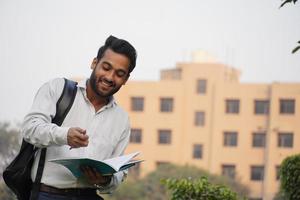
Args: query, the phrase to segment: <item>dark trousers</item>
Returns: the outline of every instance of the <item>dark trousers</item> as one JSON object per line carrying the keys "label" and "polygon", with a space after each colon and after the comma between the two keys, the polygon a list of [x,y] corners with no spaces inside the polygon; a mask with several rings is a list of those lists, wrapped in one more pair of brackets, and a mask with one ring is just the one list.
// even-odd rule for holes
{"label": "dark trousers", "polygon": [[40,190],[37,196],[37,200],[103,200],[103,198],[98,195],[96,191],[96,189],[88,188],[71,188],[61,189],[50,186],[43,184],[40,185]]}
{"label": "dark trousers", "polygon": [[39,192],[37,200],[102,200],[104,199],[96,194],[94,195],[87,195],[89,196],[84,195],[78,196],[66,196],[58,194],[53,194],[45,192]]}

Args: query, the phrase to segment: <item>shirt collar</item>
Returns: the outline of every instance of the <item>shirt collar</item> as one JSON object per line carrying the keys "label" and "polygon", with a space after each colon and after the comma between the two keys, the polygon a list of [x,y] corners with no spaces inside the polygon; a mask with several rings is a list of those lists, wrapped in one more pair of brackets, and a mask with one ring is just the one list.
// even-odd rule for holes
{"label": "shirt collar", "polygon": [[[88,99],[87,96],[87,91],[86,93],[88,78],[85,78],[79,81],[77,86],[80,88],[84,95],[86,99]],[[105,107],[107,108],[112,107],[117,105],[117,104],[115,100],[114,96],[110,96],[109,98],[109,102],[108,103]]]}

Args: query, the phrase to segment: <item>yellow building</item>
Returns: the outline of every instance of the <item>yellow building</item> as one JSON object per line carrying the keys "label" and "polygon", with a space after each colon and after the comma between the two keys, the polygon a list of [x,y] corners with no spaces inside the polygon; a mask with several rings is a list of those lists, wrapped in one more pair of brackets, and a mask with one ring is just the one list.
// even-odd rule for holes
{"label": "yellow building", "polygon": [[215,174],[222,174],[238,180],[250,188],[250,197],[254,199],[272,199],[279,187],[278,174],[279,165],[285,157],[300,152],[300,83],[247,84],[239,82],[240,71],[216,62],[211,58],[207,59],[199,54],[194,57],[194,62],[178,63],[176,68],[161,71],[161,81],[129,81],[117,95],[118,102],[129,112],[131,119],[132,133],[127,151],[131,152],[137,150],[142,152],[142,156],[146,161],[140,165],[140,172],[142,176],[156,169],[157,165],[165,163],[172,163],[180,165],[187,164],[197,166]]}

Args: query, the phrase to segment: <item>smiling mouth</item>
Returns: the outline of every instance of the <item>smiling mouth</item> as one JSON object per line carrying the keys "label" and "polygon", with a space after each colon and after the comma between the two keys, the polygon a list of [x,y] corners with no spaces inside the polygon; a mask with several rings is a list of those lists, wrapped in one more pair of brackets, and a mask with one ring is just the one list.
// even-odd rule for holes
{"label": "smiling mouth", "polygon": [[102,80],[98,83],[100,83],[100,85],[105,87],[106,88],[112,88],[113,87],[113,83],[109,82],[105,80]]}

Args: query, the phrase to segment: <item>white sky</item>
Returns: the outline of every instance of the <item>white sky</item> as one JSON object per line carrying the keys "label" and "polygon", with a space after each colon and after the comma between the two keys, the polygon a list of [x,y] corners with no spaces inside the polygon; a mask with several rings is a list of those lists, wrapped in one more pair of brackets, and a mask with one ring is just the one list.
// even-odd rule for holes
{"label": "white sky", "polygon": [[42,83],[56,77],[89,76],[91,72],[89,66],[98,49],[110,34],[126,39],[132,43],[138,51],[137,67],[131,75],[132,80],[158,80],[161,69],[174,67],[177,61],[189,61],[191,53],[196,50],[204,50],[216,56],[220,62],[234,66],[242,71],[241,82],[269,83],[274,81],[287,82],[300,82],[300,52],[291,55],[291,51],[300,39],[300,3],[288,4],[279,10],[280,0],[180,0],[128,0],[124,1],[112,0],[106,1],[92,0],[0,0],[0,87],[1,91],[0,106],[0,121],[7,120],[20,121],[30,108],[34,94]]}

